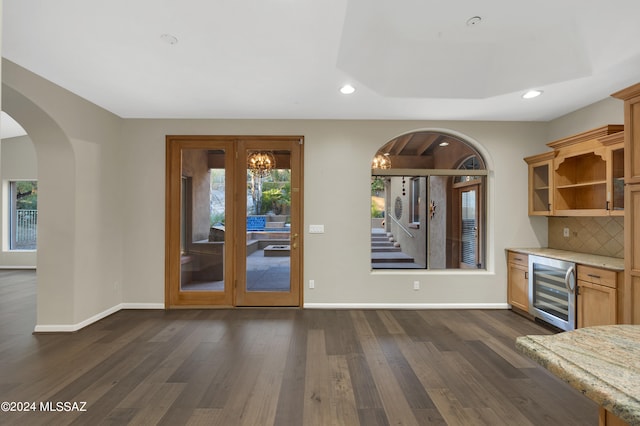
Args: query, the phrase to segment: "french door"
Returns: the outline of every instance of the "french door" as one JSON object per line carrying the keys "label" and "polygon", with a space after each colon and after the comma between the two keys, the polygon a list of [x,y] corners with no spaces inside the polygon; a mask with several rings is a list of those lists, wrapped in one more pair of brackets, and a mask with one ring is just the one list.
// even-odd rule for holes
{"label": "french door", "polygon": [[167,136],[165,307],[256,306],[297,306],[301,305],[302,249],[302,137],[291,137]]}

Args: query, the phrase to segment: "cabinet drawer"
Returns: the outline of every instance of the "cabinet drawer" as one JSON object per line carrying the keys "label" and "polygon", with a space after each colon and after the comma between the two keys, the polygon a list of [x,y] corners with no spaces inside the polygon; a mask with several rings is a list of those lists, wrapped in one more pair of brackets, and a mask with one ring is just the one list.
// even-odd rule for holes
{"label": "cabinet drawer", "polygon": [[528,255],[509,251],[508,254],[508,262],[523,266],[528,267]]}
{"label": "cabinet drawer", "polygon": [[616,271],[598,268],[584,265],[577,265],[577,276],[578,280],[585,281],[613,288],[617,288],[617,273]]}

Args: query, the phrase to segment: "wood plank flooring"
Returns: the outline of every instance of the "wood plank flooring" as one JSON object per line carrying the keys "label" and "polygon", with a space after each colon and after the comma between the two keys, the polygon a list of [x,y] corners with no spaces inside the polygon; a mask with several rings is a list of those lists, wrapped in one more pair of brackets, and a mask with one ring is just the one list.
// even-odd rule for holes
{"label": "wood plank flooring", "polygon": [[515,337],[527,334],[548,334],[552,332],[507,310],[315,310],[267,309],[150,311],[121,311],[74,334],[31,334],[35,323],[35,273],[31,271],[0,271],[0,401],[31,402],[86,402],[85,412],[0,412],[0,424],[31,425],[287,425],[597,425],[598,406],[514,350]]}

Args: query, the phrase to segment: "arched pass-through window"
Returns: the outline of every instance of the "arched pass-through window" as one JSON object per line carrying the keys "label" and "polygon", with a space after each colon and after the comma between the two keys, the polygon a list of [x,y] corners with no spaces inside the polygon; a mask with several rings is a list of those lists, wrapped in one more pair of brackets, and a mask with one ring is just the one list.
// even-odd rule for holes
{"label": "arched pass-through window", "polygon": [[431,270],[454,269],[485,269],[485,248],[486,186],[487,172],[484,159],[472,145],[458,137],[435,131],[420,131],[396,137],[380,148],[372,162],[371,193],[371,269],[427,269]]}

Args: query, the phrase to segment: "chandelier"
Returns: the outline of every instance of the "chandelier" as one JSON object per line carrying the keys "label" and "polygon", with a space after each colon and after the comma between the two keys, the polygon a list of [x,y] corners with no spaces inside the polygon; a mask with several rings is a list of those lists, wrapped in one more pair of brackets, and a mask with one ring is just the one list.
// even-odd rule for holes
{"label": "chandelier", "polygon": [[372,161],[372,169],[387,169],[391,168],[391,162],[389,156],[389,154],[377,154]]}
{"label": "chandelier", "polygon": [[273,153],[269,152],[251,152],[247,158],[247,166],[251,174],[257,177],[264,177],[269,174],[270,171],[276,167],[276,162]]}

